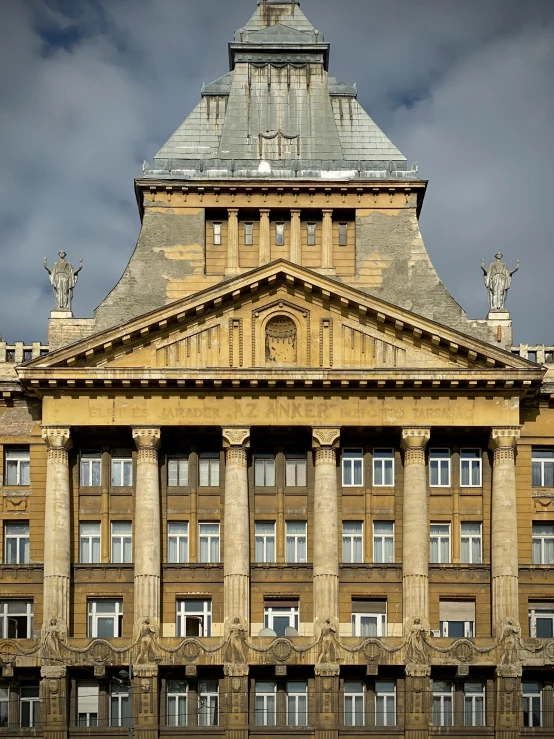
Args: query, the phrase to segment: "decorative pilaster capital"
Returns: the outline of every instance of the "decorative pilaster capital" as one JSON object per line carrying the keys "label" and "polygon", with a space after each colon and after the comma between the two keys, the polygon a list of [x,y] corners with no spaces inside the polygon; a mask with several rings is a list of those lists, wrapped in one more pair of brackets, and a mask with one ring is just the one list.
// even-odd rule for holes
{"label": "decorative pilaster capital", "polygon": [[259,211],[260,214],[264,216],[269,216],[271,212],[271,209],[269,208],[260,208]]}
{"label": "decorative pilaster capital", "polygon": [[290,209],[291,216],[300,217],[301,215],[301,209],[294,208],[296,209]]}
{"label": "decorative pilaster capital", "polygon": [[520,427],[516,426],[512,427],[504,427],[492,428],[489,443],[489,448],[493,450],[495,453],[500,450],[506,450],[513,451],[520,437]]}
{"label": "decorative pilaster capital", "polygon": [[322,212],[324,216],[332,216],[333,214],[333,209],[332,209],[326,208],[328,209],[323,209]]}
{"label": "decorative pilaster capital", "polygon": [[71,431],[69,427],[48,426],[42,426],[42,436],[49,450],[63,450],[67,451],[72,448]]}
{"label": "decorative pilaster capital", "polygon": [[407,427],[402,429],[401,436],[401,447],[404,451],[404,463],[406,467],[413,464],[425,465],[425,449],[430,437],[430,428],[420,427]]}
{"label": "decorative pilaster capital", "polygon": [[340,427],[312,427],[312,446],[317,449],[321,447],[334,448],[338,447],[340,440]]}
{"label": "decorative pilaster capital", "polygon": [[228,216],[237,216],[239,211],[239,209],[237,208],[229,208],[227,209],[228,213]]}
{"label": "decorative pilaster capital", "polygon": [[160,427],[132,427],[132,436],[138,450],[145,449],[151,449],[158,450],[161,444],[161,431]]}
{"label": "decorative pilaster capital", "polygon": [[228,427],[222,428],[223,446],[227,449],[233,447],[238,447],[247,448],[250,443],[250,427]]}

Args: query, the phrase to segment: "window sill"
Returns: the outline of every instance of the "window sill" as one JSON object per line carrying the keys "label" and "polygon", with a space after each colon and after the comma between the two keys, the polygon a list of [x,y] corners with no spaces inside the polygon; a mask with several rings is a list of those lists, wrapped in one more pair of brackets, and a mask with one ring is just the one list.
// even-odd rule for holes
{"label": "window sill", "polygon": [[401,563],[342,563],[342,562],[338,564],[340,569],[386,569],[395,570],[403,568]]}
{"label": "window sill", "polygon": [[3,497],[28,497],[32,495],[32,488],[29,486],[18,486],[11,485],[2,487],[2,493]]}
{"label": "window sill", "polygon": [[109,491],[109,495],[115,495],[128,496],[133,495],[134,491],[134,486],[110,486]]}
{"label": "window sill", "polygon": [[23,572],[27,571],[38,570],[42,571],[44,567],[43,563],[32,563],[20,564],[4,563],[0,563],[0,572],[8,570],[12,570],[18,572]]}
{"label": "window sill", "polygon": [[134,563],[73,563],[73,568],[76,570],[93,570],[104,571],[110,569],[115,569],[134,570]]}

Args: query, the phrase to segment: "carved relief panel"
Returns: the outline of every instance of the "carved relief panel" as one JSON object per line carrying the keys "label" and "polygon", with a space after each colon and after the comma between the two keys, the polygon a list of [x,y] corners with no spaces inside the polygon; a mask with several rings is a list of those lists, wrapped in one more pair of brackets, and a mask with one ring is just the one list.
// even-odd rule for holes
{"label": "carved relief panel", "polygon": [[252,365],[256,367],[283,367],[298,366],[302,367],[311,366],[311,311],[285,300],[280,300],[252,311]]}

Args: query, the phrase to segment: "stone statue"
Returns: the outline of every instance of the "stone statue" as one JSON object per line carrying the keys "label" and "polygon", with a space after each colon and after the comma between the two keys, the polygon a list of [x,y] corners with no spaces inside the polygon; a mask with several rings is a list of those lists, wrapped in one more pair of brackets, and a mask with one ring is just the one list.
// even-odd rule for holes
{"label": "stone statue", "polygon": [[427,650],[425,639],[426,629],[419,618],[414,618],[413,622],[407,635],[405,643],[405,662],[408,664],[427,665],[429,661],[428,659]]}
{"label": "stone statue", "polygon": [[235,617],[230,627],[225,656],[224,661],[228,663],[242,664],[246,664],[245,644],[246,630],[239,617]]}
{"label": "stone statue", "polygon": [[56,302],[56,310],[71,311],[71,306],[73,294],[73,290],[77,283],[78,279],[78,275],[82,268],[84,260],[80,259],[80,267],[75,270],[71,264],[65,260],[66,252],[62,250],[59,254],[60,259],[54,263],[50,270],[47,265],[47,257],[44,258],[43,265],[49,275],[53,289]]}
{"label": "stone statue", "polygon": [[321,631],[320,640],[321,644],[320,653],[318,659],[318,664],[332,664],[336,663],[336,642],[337,628],[333,623],[331,619],[327,618],[323,624]]}
{"label": "stone statue", "polygon": [[517,665],[520,661],[520,649],[522,645],[521,630],[519,624],[515,619],[508,617],[505,621],[500,639],[500,644],[502,651],[500,662],[501,665]]}
{"label": "stone statue", "polygon": [[512,272],[502,261],[503,254],[499,252],[495,256],[497,261],[492,263],[486,271],[484,260],[481,261],[481,268],[484,274],[484,283],[488,290],[490,311],[505,311],[505,304],[512,277],[518,270],[521,262],[517,260],[515,269]]}
{"label": "stone statue", "polygon": [[146,618],[142,623],[140,629],[140,641],[139,654],[137,660],[137,664],[152,664],[160,660],[159,652],[156,641],[157,641],[157,629],[150,619]]}
{"label": "stone statue", "polygon": [[45,629],[43,637],[43,654],[46,660],[50,661],[59,662],[63,661],[62,652],[62,646],[65,635],[65,630],[55,617]]}

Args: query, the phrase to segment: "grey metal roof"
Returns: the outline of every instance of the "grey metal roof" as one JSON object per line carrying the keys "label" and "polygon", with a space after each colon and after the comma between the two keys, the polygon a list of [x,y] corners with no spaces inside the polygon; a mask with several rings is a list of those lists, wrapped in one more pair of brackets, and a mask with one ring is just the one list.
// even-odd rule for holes
{"label": "grey metal roof", "polygon": [[153,168],[145,174],[158,177],[167,173],[176,178],[245,176],[318,177],[326,178],[408,176],[406,159],[358,103],[356,88],[327,73],[328,47],[295,2],[260,1],[257,10],[244,28],[237,31],[234,43],[230,44],[232,71],[202,88],[202,100],[156,155]]}

